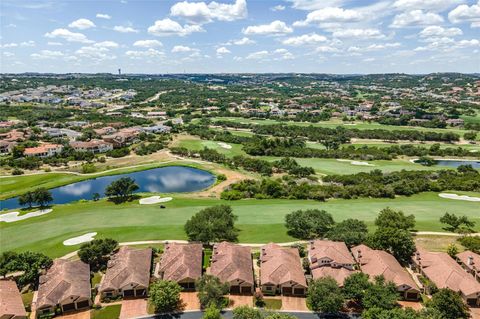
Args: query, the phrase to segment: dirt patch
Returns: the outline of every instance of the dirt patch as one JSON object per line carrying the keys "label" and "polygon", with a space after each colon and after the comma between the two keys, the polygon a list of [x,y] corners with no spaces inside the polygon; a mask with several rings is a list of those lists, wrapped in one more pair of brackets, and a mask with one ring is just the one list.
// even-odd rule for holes
{"label": "dirt patch", "polygon": [[197,194],[198,197],[214,197],[219,198],[223,190],[230,185],[239,181],[247,179],[252,179],[248,175],[235,171],[224,168],[219,167],[214,171],[219,174],[224,174],[228,179],[210,188]]}

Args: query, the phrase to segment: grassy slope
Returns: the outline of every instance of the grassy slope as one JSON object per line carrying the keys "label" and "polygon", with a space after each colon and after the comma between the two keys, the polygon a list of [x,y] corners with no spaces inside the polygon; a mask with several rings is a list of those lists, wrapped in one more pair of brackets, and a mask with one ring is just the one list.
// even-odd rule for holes
{"label": "grassy slope", "polygon": [[[478,203],[443,199],[432,193],[425,193],[407,198],[398,198],[394,200],[384,199],[334,200],[323,203],[312,201],[274,200],[246,200],[229,202],[213,199],[194,199],[186,195],[178,196],[171,202],[166,204],[167,209],[161,209],[156,205],[140,205],[136,202],[117,205],[104,201],[94,202],[83,202],[55,206],[54,211],[50,214],[14,223],[0,223],[0,252],[12,249],[42,251],[54,257],[62,255],[78,248],[78,246],[65,247],[61,243],[66,239],[93,231],[98,232],[98,237],[111,237],[120,241],[156,240],[161,239],[186,239],[183,229],[184,222],[204,207],[219,204],[231,204],[235,214],[239,216],[237,224],[241,231],[239,239],[242,242],[283,242],[293,240],[286,233],[283,223],[286,214],[299,209],[317,208],[326,210],[332,214],[337,221],[347,218],[357,218],[365,221],[371,226],[375,217],[382,208],[389,206],[416,215],[418,230],[442,231],[438,218],[446,212],[465,214],[477,222],[477,231],[480,224],[480,217],[478,213]],[[480,196],[480,194],[471,193],[475,196]]]}

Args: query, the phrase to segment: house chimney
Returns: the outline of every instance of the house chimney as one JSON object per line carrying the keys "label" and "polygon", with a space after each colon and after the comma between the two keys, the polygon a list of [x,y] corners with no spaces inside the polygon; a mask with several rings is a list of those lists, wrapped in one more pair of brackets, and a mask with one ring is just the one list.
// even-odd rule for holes
{"label": "house chimney", "polygon": [[473,266],[473,257],[472,256],[468,256],[467,265],[471,266],[472,264]]}
{"label": "house chimney", "polygon": [[356,258],[358,261],[361,257],[361,251],[362,250],[358,249],[356,254]]}

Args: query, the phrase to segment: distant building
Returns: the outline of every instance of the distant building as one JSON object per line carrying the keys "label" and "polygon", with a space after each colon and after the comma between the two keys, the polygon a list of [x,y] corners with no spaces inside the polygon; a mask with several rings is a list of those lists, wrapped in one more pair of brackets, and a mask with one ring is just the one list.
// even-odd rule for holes
{"label": "distant building", "polygon": [[104,153],[109,151],[113,149],[113,144],[100,140],[92,140],[90,141],[76,141],[70,142],[70,146],[75,150],[80,152],[87,151],[94,153],[94,154],[99,153]]}
{"label": "distant building", "polygon": [[57,144],[43,144],[43,145],[36,147],[30,148],[26,148],[24,151],[24,155],[27,156],[33,156],[42,158],[46,157],[50,157],[59,154],[63,149],[63,145]]}

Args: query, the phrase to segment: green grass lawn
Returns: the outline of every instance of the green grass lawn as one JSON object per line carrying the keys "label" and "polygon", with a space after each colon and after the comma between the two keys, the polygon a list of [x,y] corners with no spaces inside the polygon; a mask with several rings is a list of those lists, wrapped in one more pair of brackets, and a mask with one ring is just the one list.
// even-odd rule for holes
{"label": "green grass lawn", "polygon": [[91,311],[91,319],[118,319],[120,315],[121,307],[120,303],[117,305],[112,305],[100,308],[101,309],[95,309]]}
{"label": "green grass lawn", "polygon": [[215,141],[203,140],[193,138],[191,139],[185,139],[178,142],[178,147],[184,147],[190,150],[199,151],[205,148],[213,149],[224,155],[231,157],[238,155],[247,155],[242,149],[243,146],[240,144],[226,143],[232,146],[230,150],[219,145],[219,143]]}
{"label": "green grass lawn", "polygon": [[[139,205],[137,201],[118,205],[103,200],[53,206],[53,213],[13,223],[0,223],[0,252],[11,250],[22,251],[26,250],[41,251],[53,257],[58,257],[77,249],[81,245],[67,246],[62,245],[64,240],[90,232],[98,232],[97,238],[111,237],[121,242],[129,241],[152,240],[187,239],[182,226],[192,215],[205,207],[221,204],[230,204],[238,217],[237,226],[240,230],[239,242],[250,243],[285,242],[295,239],[287,235],[284,225],[285,215],[295,210],[316,208],[324,209],[333,215],[337,222],[347,218],[355,218],[366,221],[370,227],[379,211],[388,206],[416,216],[418,230],[431,231],[442,231],[442,226],[438,220],[446,211],[469,216],[477,224],[476,228],[480,231],[480,214],[478,214],[478,203],[438,198],[437,193],[425,193],[409,197],[402,197],[395,199],[376,199],[330,200],[325,203],[307,200],[253,200],[227,201],[212,199],[195,199],[188,195],[173,195],[174,201],[166,203],[167,209],[161,209],[156,205]],[[478,193],[466,193],[475,196],[480,196]]]}
{"label": "green grass lawn", "polygon": [[264,308],[270,310],[280,310],[282,306],[282,301],[281,299],[277,299],[265,297],[264,300],[265,305]]}

